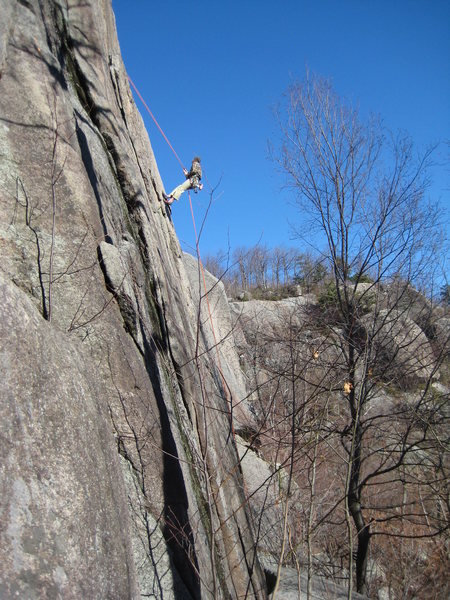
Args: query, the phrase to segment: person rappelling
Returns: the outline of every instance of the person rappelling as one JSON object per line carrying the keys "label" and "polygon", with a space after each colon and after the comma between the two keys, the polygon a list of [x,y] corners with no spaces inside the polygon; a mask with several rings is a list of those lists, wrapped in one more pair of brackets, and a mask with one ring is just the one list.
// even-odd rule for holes
{"label": "person rappelling", "polygon": [[173,203],[174,199],[178,201],[181,195],[186,191],[192,189],[196,192],[204,187],[202,183],[200,183],[202,176],[201,160],[199,156],[193,158],[191,167],[189,171],[183,167],[183,169],[186,179],[186,181],[179,185],[168,195],[163,193],[164,202],[169,205]]}

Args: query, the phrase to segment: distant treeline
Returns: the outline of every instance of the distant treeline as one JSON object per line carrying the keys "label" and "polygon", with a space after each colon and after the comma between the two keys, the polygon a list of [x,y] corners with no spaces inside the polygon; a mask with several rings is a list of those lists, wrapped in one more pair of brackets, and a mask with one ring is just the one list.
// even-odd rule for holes
{"label": "distant treeline", "polygon": [[313,291],[316,285],[327,277],[328,271],[325,260],[293,248],[288,248],[280,246],[269,248],[264,245],[256,245],[252,247],[238,246],[232,253],[220,252],[214,255],[209,255],[204,258],[203,262],[208,271],[223,281],[229,294],[233,295],[241,291],[249,291],[257,289],[272,289],[276,290],[294,285],[300,285],[304,294]]}
{"label": "distant treeline", "polygon": [[[242,292],[251,292],[252,297],[271,298],[272,296],[265,294],[266,291],[280,292],[281,296],[285,296],[295,292],[291,286],[301,286],[301,293],[321,293],[329,286],[333,279],[329,261],[324,256],[315,256],[311,253],[302,252],[295,248],[289,248],[281,246],[270,248],[264,245],[256,245],[251,247],[239,246],[232,252],[226,252],[220,251],[215,254],[204,256],[203,262],[206,269],[216,277],[222,280],[229,296],[235,297]],[[446,284],[439,289],[435,295],[427,294],[446,306],[450,306],[450,285]],[[356,269],[350,273],[349,279],[361,283],[375,281],[368,275],[360,275]],[[385,282],[390,283],[401,280],[402,276],[394,274],[390,277],[386,277]],[[427,295],[426,291],[421,291]]]}

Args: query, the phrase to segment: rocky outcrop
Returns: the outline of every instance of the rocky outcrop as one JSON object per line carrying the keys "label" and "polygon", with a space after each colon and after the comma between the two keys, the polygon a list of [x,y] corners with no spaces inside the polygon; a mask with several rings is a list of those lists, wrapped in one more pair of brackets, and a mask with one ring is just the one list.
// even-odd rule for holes
{"label": "rocky outcrop", "polygon": [[232,430],[230,394],[223,376],[237,373],[236,364],[229,365],[224,354],[220,369],[208,339],[199,335],[198,314],[173,226],[160,199],[163,188],[153,153],[140,116],[133,101],[120,54],[110,0],[69,4],[58,0],[0,1],[0,207],[2,371],[1,390],[2,476],[0,494],[2,515],[0,533],[2,598],[200,598],[266,597],[266,584],[254,550],[254,538],[244,498],[242,477]]}
{"label": "rocky outcrop", "polygon": [[261,330],[274,332],[284,327],[288,323],[297,327],[301,326],[305,322],[304,310],[307,305],[311,303],[313,297],[309,294],[304,296],[294,297],[276,301],[262,300],[251,300],[243,302],[232,302],[231,305],[233,315],[235,319],[239,319],[246,333],[256,333]]}
{"label": "rocky outcrop", "polygon": [[[280,600],[344,600],[348,598],[348,590],[344,587],[324,578],[312,575],[309,585],[309,591],[306,569],[302,568],[298,569],[291,567],[283,567],[282,576],[276,596]],[[269,561],[262,560],[269,578],[275,579],[277,570],[277,565]],[[367,596],[352,591],[351,596],[352,600],[368,600]]]}
{"label": "rocky outcrop", "polygon": [[438,376],[435,372],[436,359],[432,345],[423,331],[406,313],[396,310],[382,309],[377,315],[367,314],[360,320],[368,336],[372,336],[374,340],[374,347],[376,352],[379,375],[383,376],[383,370],[389,365],[394,371],[397,381],[411,384],[420,380],[427,380],[433,375]]}
{"label": "rocky outcrop", "polygon": [[238,430],[243,427],[256,426],[252,409],[252,400],[249,394],[249,383],[245,378],[239,359],[236,342],[238,340],[244,341],[244,336],[240,322],[233,317],[223,283],[206,270],[196,258],[187,253],[183,253],[183,261],[190,284],[190,290],[194,304],[197,308],[198,331],[203,344],[215,358],[228,395],[233,419],[234,430]]}

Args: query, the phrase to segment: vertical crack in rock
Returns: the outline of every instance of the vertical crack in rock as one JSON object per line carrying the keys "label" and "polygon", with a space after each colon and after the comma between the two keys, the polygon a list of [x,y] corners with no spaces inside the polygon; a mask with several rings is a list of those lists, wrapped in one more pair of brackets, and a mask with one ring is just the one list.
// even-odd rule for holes
{"label": "vertical crack in rock", "polygon": [[[255,559],[235,450],[228,437],[222,386],[212,357],[206,356],[208,342],[201,338],[202,374],[196,372],[195,313],[176,235],[158,199],[162,184],[152,150],[129,90],[117,40],[110,0],[68,4],[59,0],[24,0],[8,5],[0,29],[0,121],[0,173],[3,223],[11,223],[11,214],[17,214],[12,227],[0,227],[2,262],[8,294],[17,280],[24,295],[16,302],[23,306],[21,323],[12,323],[13,302],[0,306],[13,353],[5,359],[8,376],[3,378],[0,406],[6,440],[1,500],[6,515],[21,481],[29,482],[25,509],[8,525],[18,532],[13,541],[0,530],[0,541],[5,548],[0,595],[7,597],[92,597],[131,600],[141,597],[197,599],[216,592],[216,598],[264,598],[264,584]],[[21,210],[27,204],[15,189],[15,181],[23,181],[40,248],[36,266],[36,240]],[[40,293],[45,298],[52,285],[52,322],[43,321]],[[29,516],[37,533],[31,543],[24,526]],[[20,344],[15,331],[24,331]],[[202,397],[203,385],[209,397]]]}
{"label": "vertical crack in rock", "polygon": [[184,479],[180,464],[178,452],[162,391],[157,368],[156,349],[151,340],[146,340],[146,365],[153,388],[160,416],[160,424],[162,432],[163,471],[164,507],[164,525],[163,532],[167,542],[172,551],[176,568],[190,592],[193,598],[200,598],[200,583],[198,575],[199,569],[192,528],[189,519],[188,510],[189,506]]}
{"label": "vertical crack in rock", "polygon": [[81,127],[79,121],[86,123],[85,119],[75,110],[74,110],[76,134],[80,150],[80,154],[94,194],[98,209],[101,225],[103,229],[104,236],[107,241],[111,240],[108,232],[100,194],[98,186],[98,181],[94,166],[94,164],[86,136]]}

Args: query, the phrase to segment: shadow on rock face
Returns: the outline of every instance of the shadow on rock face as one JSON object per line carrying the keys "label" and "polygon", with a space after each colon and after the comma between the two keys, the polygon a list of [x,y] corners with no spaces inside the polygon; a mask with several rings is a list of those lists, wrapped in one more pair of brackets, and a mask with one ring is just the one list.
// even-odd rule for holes
{"label": "shadow on rock face", "polygon": [[174,565],[194,600],[201,597],[201,588],[198,574],[199,568],[196,554],[193,534],[188,514],[188,501],[184,479],[179,460],[177,448],[171,428],[169,417],[162,393],[158,372],[156,368],[156,349],[152,340],[144,337],[146,366],[156,399],[160,417],[163,460],[164,523],[163,534],[169,547],[173,552],[172,558]]}

